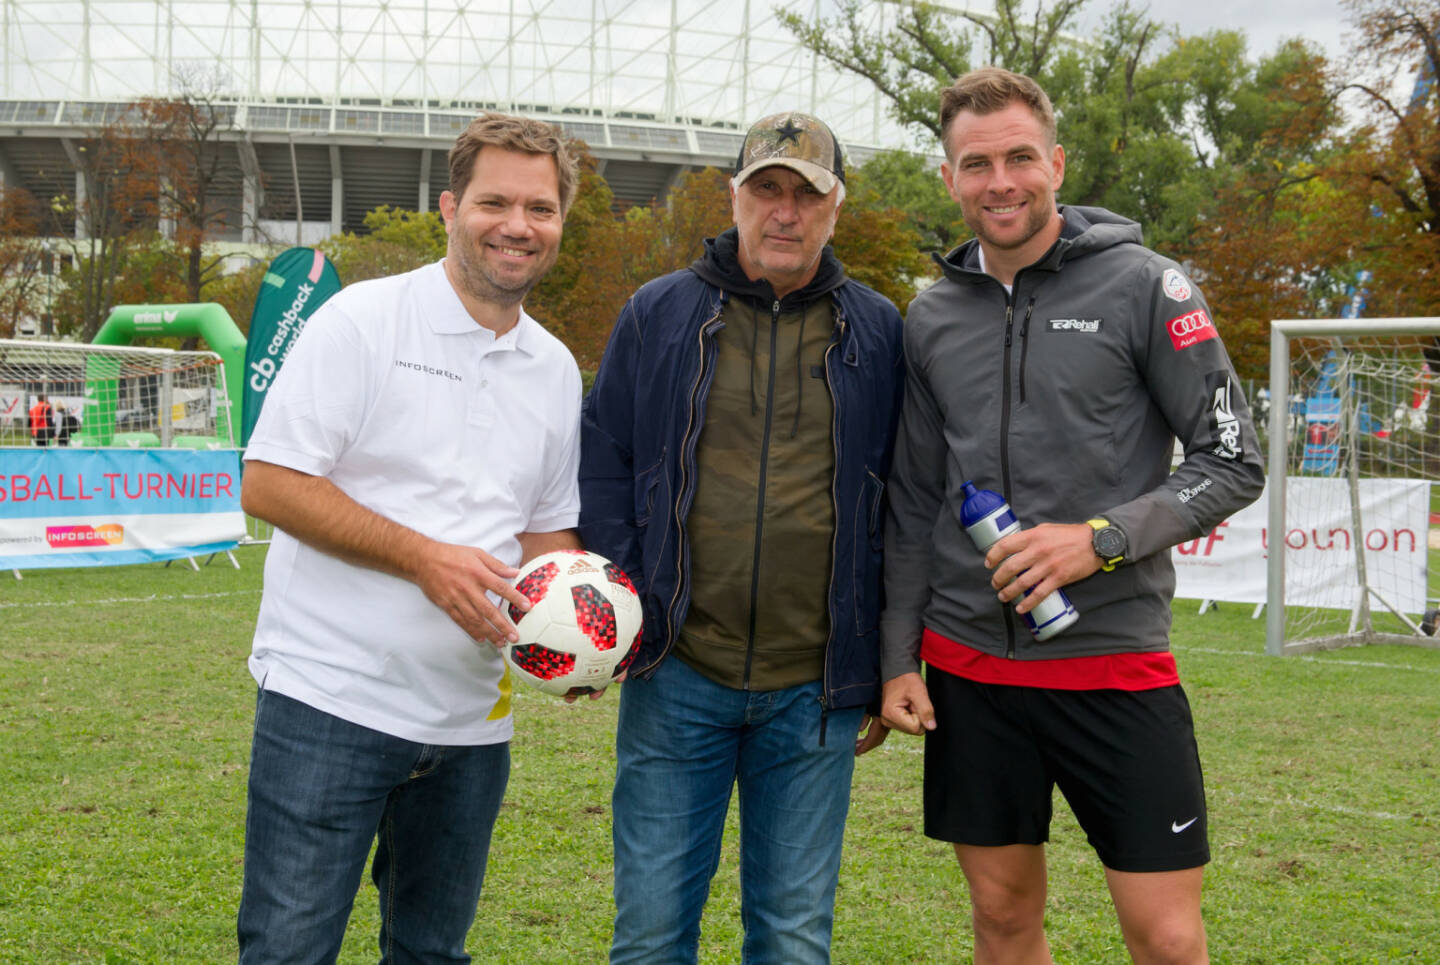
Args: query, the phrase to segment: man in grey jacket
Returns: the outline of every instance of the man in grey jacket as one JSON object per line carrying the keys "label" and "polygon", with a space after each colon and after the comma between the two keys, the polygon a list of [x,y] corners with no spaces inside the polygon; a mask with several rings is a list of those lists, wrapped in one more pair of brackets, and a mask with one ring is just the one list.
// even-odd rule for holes
{"label": "man in grey jacket", "polygon": [[[1043,924],[1046,884],[1045,853],[1054,787],[1059,786],[1102,861],[1127,946],[1136,962],[1207,962],[1200,900],[1203,865],[1209,860],[1203,782],[1190,714],[1168,641],[1174,577],[1168,548],[1203,534],[1260,494],[1263,468],[1249,412],[1205,301],[1177,264],[1141,246],[1140,226],[1103,209],[1056,205],[1065,167],[1049,99],[1031,79],[989,67],[963,76],[942,94],[943,179],[976,237],[941,260],[942,278],[912,302],[905,330],[908,383],[890,488],[883,637],[883,718],[889,726],[925,736],[925,834],[952,843],[970,888],[977,964],[1050,962]],[[966,535],[959,516],[965,482],[1004,493],[1026,527],[980,553]],[[1078,622],[1041,644],[1016,617],[1062,586],[1080,613]],[[1177,435],[1185,457],[1172,473],[1171,459]]]}

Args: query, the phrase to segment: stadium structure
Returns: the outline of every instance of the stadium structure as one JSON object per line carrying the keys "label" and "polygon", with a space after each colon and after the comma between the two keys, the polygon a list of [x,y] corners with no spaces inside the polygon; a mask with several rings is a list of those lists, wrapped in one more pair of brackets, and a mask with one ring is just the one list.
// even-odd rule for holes
{"label": "stadium structure", "polygon": [[[189,0],[0,0],[4,60],[0,67],[0,183],[21,186],[42,200],[86,191],[77,169],[83,144],[142,97],[178,97],[201,89],[222,119],[216,147],[225,159],[225,208],[240,213],[216,241],[310,243],[340,231],[363,230],[363,215],[379,205],[434,211],[447,180],[446,149],[477,111],[495,109],[549,119],[587,144],[620,205],[658,200],[685,170],[733,164],[746,124],[776,110],[806,109],[829,121],[855,163],[884,148],[912,146],[868,81],[835,70],[798,44],[765,0]],[[834,12],[834,0],[792,0],[783,7],[810,18]],[[863,13],[880,26],[896,7],[868,0]],[[66,234],[85,230],[73,221],[62,226]]]}

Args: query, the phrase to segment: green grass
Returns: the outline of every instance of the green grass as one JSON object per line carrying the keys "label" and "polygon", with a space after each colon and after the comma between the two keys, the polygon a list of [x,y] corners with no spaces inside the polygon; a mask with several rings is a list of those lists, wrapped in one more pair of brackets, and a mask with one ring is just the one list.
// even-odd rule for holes
{"label": "green grass", "polygon": [[[245,548],[237,571],[221,558],[197,573],[182,565],[30,572],[20,582],[0,573],[0,868],[0,963],[214,963],[234,960],[233,918],[241,877],[245,786],[254,686],[245,665],[259,594],[263,548]],[[1207,872],[1205,907],[1213,959],[1221,963],[1440,962],[1440,651],[1385,646],[1279,659],[1263,657],[1263,621],[1250,620],[1250,607],[1226,605],[1201,617],[1193,600],[1176,605],[1175,649],[1194,709],[1210,799],[1213,860]],[[615,697],[571,705],[524,691],[517,695],[514,768],[469,949],[480,964],[603,962],[610,928],[609,789]],[[948,847],[921,836],[919,742],[900,735],[858,762],[838,902],[834,960],[856,965],[969,961],[967,891]],[[1057,799],[1047,923],[1057,962],[1107,963],[1125,960],[1099,866],[1064,803]],[[702,962],[738,961],[738,897],[732,827],[704,924]],[[376,899],[367,881],[358,899],[342,962],[375,961]]]}

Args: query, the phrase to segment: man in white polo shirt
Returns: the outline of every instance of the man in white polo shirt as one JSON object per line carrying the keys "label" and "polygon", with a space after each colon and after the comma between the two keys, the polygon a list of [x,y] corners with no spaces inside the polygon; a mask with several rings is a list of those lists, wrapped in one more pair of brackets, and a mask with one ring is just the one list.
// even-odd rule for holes
{"label": "man in white polo shirt", "polygon": [[529,119],[487,113],[472,123],[450,151],[450,187],[440,201],[449,239],[445,260],[409,273],[353,285],[330,299],[310,320],[270,393],[247,449],[242,501],[247,512],[275,524],[250,666],[259,685],[248,799],[244,882],[238,924],[241,963],[334,962],[372,843],[379,837],[372,873],[380,895],[382,961],[460,962],[480,892],[490,838],[509,770],[510,686],[496,643],[515,636],[500,604],[529,605],[509,584],[520,562],[552,549],[576,548],[579,372],[569,351],[522,310],[521,301],[554,263],[578,174],[557,129]]}

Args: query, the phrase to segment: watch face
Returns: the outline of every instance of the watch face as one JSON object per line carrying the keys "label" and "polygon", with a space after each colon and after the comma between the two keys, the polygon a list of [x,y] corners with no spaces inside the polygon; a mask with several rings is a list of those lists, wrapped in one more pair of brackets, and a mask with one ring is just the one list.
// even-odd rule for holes
{"label": "watch face", "polygon": [[1122,531],[1115,527],[1109,526],[1096,531],[1093,538],[1093,546],[1098,556],[1106,560],[1125,555],[1127,541]]}

